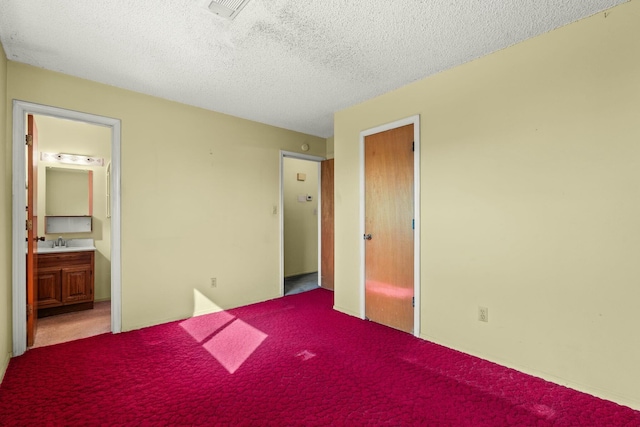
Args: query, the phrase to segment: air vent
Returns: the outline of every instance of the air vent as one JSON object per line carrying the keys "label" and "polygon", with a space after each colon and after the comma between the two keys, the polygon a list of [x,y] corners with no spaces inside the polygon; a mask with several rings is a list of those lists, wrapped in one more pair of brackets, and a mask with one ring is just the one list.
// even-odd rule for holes
{"label": "air vent", "polygon": [[250,0],[214,0],[209,4],[208,8],[214,13],[220,16],[231,20],[234,19],[249,1]]}

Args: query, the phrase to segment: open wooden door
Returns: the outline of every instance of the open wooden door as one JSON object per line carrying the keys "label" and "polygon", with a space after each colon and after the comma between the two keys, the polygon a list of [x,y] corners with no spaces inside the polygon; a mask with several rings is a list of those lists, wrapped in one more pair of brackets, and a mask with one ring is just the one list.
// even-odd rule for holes
{"label": "open wooden door", "polygon": [[38,136],[36,124],[33,116],[28,114],[28,126],[26,139],[27,149],[27,218],[26,222],[27,236],[27,293],[27,346],[31,347],[34,343],[37,324],[37,252],[36,250],[38,238],[37,193],[38,169],[38,155],[37,144]]}
{"label": "open wooden door", "polygon": [[320,286],[326,289],[334,290],[334,160],[330,159],[321,162],[321,273]]}
{"label": "open wooden door", "polygon": [[365,240],[365,316],[371,320],[407,332],[413,332],[414,314],[413,304],[414,290],[414,198],[413,194],[414,182],[414,165],[413,146],[414,130],[412,124],[365,137]]}

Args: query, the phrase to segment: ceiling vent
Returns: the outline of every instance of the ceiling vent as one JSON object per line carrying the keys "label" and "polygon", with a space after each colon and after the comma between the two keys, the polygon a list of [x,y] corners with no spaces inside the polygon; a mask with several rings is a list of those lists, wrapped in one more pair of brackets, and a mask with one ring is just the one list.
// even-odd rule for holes
{"label": "ceiling vent", "polygon": [[234,19],[249,1],[250,0],[214,0],[208,5],[209,10],[216,14],[220,16],[231,20]]}

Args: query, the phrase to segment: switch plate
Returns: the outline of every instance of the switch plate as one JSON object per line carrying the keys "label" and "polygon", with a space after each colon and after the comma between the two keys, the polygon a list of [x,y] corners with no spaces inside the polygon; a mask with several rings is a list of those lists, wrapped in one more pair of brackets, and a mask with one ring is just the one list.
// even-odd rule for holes
{"label": "switch plate", "polygon": [[217,286],[217,278],[213,277],[210,280],[211,286],[212,288],[216,288]]}

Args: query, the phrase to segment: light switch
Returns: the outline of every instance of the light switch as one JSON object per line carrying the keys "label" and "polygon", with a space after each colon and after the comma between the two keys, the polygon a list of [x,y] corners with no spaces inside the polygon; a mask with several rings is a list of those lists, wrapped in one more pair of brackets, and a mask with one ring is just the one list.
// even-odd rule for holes
{"label": "light switch", "polygon": [[306,179],[306,174],[304,173],[298,173],[297,176],[297,180],[300,181],[305,181]]}

